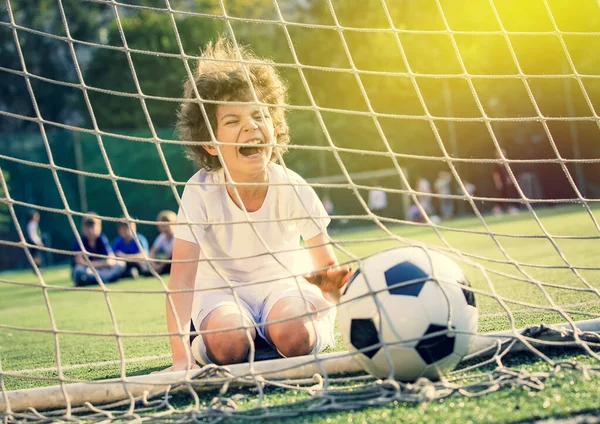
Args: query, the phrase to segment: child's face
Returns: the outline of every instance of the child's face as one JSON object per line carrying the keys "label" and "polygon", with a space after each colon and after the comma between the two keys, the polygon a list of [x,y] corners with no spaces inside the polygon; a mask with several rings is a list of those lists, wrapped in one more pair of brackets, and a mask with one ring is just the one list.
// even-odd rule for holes
{"label": "child's face", "polygon": [[157,226],[160,233],[167,235],[171,235],[173,233],[172,229],[170,225],[166,225],[162,224],[164,225],[159,225]]}
{"label": "child's face", "polygon": [[[235,180],[242,181],[244,177],[248,177],[265,171],[272,155],[273,147],[268,145],[276,142],[274,126],[268,108],[251,105],[218,105],[216,113],[217,122],[216,139],[221,143],[239,143],[245,145],[221,145],[220,149],[224,164]],[[216,146],[204,146],[211,155],[217,155]]]}
{"label": "child's face", "polygon": [[96,239],[101,234],[102,226],[100,223],[95,223],[94,225],[90,226],[83,226],[82,229],[83,234],[89,239]]}
{"label": "child's face", "polygon": [[118,229],[118,233],[123,239],[128,240],[132,238],[133,236],[130,228],[126,225],[119,225],[117,229]]}

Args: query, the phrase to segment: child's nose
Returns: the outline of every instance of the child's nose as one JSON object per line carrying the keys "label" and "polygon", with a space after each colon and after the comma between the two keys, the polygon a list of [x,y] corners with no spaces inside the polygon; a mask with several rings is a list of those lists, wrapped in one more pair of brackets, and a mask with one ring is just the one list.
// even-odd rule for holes
{"label": "child's nose", "polygon": [[251,119],[248,119],[245,126],[245,130],[248,131],[252,131],[258,128],[259,128],[258,123],[253,118],[249,118]]}

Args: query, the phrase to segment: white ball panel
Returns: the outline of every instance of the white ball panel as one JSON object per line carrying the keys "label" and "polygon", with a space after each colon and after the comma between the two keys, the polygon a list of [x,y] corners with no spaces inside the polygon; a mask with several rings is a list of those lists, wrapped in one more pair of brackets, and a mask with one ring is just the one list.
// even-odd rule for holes
{"label": "white ball panel", "polygon": [[452,306],[452,324],[457,330],[466,331],[477,331],[478,310],[475,307],[468,305],[464,294],[462,290],[462,285],[455,283],[449,283],[441,282],[441,286],[447,295]]}
{"label": "white ball panel", "polygon": [[455,340],[454,353],[462,359],[463,357],[467,355],[469,348],[474,336],[469,334],[463,334],[455,333]]}
{"label": "white ball panel", "polygon": [[[429,320],[421,304],[418,299],[412,296],[390,295],[383,304],[383,308],[378,312],[382,323],[382,329],[381,336],[382,342],[391,343],[402,341],[412,340],[412,345],[416,344],[429,326]],[[402,345],[407,347],[407,344]]]}
{"label": "white ball panel", "polygon": [[360,269],[360,273],[353,281],[352,280],[342,296],[345,297],[355,298],[371,294],[378,297],[382,301],[387,297],[388,293],[384,274],[379,270],[365,263]]}
{"label": "white ball panel", "polygon": [[431,324],[434,324],[446,327],[448,322],[449,310],[449,301],[439,285],[436,281],[427,281],[424,286],[419,295],[418,300],[422,306]]}
{"label": "white ball panel", "polygon": [[[356,351],[353,347],[350,351],[354,360],[358,362],[367,372],[376,377],[381,378],[386,378],[389,374],[389,367],[384,368],[380,368],[374,361],[363,354]],[[375,357],[383,351],[382,347],[375,356]]]}
{"label": "white ball panel", "polygon": [[456,281],[464,275],[462,270],[458,264],[448,256],[442,254],[435,251],[430,250],[429,253],[433,265],[432,274],[437,278],[443,278],[447,279],[451,281]]}
{"label": "white ball panel", "polygon": [[388,360],[385,350],[381,349],[373,358],[373,362],[377,368],[383,373],[376,376],[380,378],[387,378],[392,371],[393,364],[393,377],[398,380],[405,381],[413,381],[421,374],[426,365],[414,348],[396,345],[394,346],[388,346],[389,354],[392,363]]}
{"label": "white ball panel", "polygon": [[[347,314],[348,317],[355,318],[370,318],[378,311],[375,295],[371,294],[368,290],[356,290],[354,291],[350,291],[341,297],[338,306],[338,313]],[[358,281],[358,277],[352,286],[363,286],[362,281]]]}

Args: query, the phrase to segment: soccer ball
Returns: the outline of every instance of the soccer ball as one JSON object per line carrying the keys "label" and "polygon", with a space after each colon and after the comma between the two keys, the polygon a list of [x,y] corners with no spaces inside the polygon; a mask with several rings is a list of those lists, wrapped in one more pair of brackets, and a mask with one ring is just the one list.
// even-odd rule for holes
{"label": "soccer ball", "polygon": [[434,380],[454,369],[467,353],[471,340],[477,329],[478,315],[473,292],[464,289],[469,283],[460,267],[449,258],[439,253],[421,247],[399,247],[372,255],[365,260],[346,285],[338,307],[339,324],[346,347],[367,371],[378,378],[393,377],[402,381],[413,381],[421,377]]}

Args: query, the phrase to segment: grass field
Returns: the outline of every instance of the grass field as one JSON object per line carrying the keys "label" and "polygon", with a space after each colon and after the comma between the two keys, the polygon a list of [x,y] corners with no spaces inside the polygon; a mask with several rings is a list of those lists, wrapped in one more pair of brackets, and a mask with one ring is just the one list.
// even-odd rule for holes
{"label": "grass field", "polygon": [[[400,244],[399,238],[420,241],[461,252],[466,263],[460,262],[476,290],[480,315],[479,332],[499,331],[510,328],[506,310],[499,303],[497,296],[501,297],[514,315],[518,327],[534,324],[564,322],[564,316],[550,308],[553,302],[574,320],[600,317],[600,250],[598,246],[599,229],[582,206],[564,206],[537,210],[539,224],[528,211],[517,216],[485,217],[486,228],[475,216],[443,222],[437,233],[432,228],[417,226],[394,226],[390,234],[374,227],[340,230],[332,235],[344,252],[361,257]],[[43,269],[44,287],[31,271],[0,273],[0,369],[4,372],[20,372],[19,376],[4,376],[3,381],[8,390],[56,384],[56,345],[66,379],[91,380],[118,377],[120,367],[118,343],[122,344],[126,359],[135,361],[127,364],[127,375],[145,374],[168,366],[170,362],[168,340],[161,333],[166,332],[163,285],[154,279],[123,280],[109,286],[106,294],[95,287],[86,291],[71,289],[68,267]],[[564,370],[547,382],[546,389],[538,392],[520,387],[508,388],[475,399],[457,395],[427,404],[397,404],[348,412],[334,412],[316,415],[303,414],[289,422],[398,422],[503,422],[526,421],[544,417],[561,417],[597,409],[600,380],[597,374],[586,380],[579,371]],[[517,369],[547,371],[551,367],[532,354],[518,354],[508,358],[507,364]],[[596,360],[577,351],[561,350],[546,352],[553,359],[566,359],[598,365]],[[303,396],[293,391],[271,391],[268,398],[268,404],[293,401]],[[595,219],[600,220],[600,209],[593,209]],[[343,344],[339,338],[336,350],[343,350]],[[341,251],[338,257],[344,261],[348,257]],[[487,278],[478,267],[485,267]],[[121,337],[113,336],[117,328]]]}

